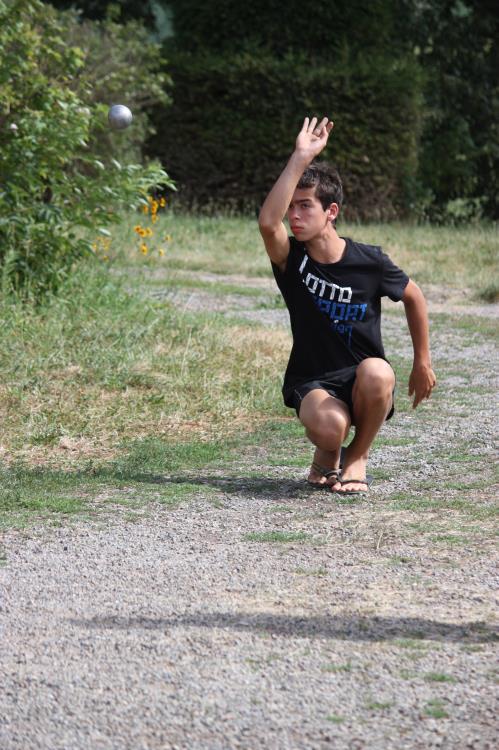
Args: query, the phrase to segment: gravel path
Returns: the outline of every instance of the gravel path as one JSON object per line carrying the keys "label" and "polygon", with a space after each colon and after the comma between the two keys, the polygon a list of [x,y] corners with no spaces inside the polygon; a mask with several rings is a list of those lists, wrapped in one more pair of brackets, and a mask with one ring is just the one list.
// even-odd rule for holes
{"label": "gravel path", "polygon": [[[122,507],[95,520],[7,533],[3,540],[6,562],[0,569],[0,747],[4,750],[129,750],[343,749],[472,748],[482,750],[498,747],[496,590],[497,568],[489,511],[496,498],[490,479],[496,414],[492,397],[497,388],[498,352],[488,338],[436,324],[433,339],[440,388],[434,402],[415,413],[401,412],[383,431],[384,442],[373,452],[371,468],[384,473],[366,499],[338,503],[326,492],[309,490],[303,483],[303,470],[291,465],[273,466],[271,460],[283,447],[276,444],[250,448],[237,464],[195,475],[162,476],[161,482],[199,482],[200,493],[169,509],[151,501],[132,523]],[[387,314],[384,333],[397,355],[411,351],[401,314]],[[282,310],[251,310],[246,311],[275,325],[283,320]],[[259,535],[285,531],[296,535],[287,543],[257,541]],[[303,450],[306,441],[298,440],[288,451]],[[470,395],[469,380],[480,386]],[[448,502],[443,512],[437,501]]]}

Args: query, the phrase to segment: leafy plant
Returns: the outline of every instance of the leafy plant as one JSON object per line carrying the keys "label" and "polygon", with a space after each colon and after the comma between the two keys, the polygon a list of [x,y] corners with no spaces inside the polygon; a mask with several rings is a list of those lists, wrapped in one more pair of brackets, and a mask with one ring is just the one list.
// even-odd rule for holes
{"label": "leafy plant", "polygon": [[151,163],[145,167],[138,164],[124,164],[114,158],[98,159],[89,147],[92,132],[105,126],[106,105],[93,103],[81,76],[87,58],[80,48],[68,45],[56,11],[38,0],[19,0],[7,3],[0,0],[0,263],[4,293],[14,288],[36,298],[48,290],[56,290],[77,259],[92,252],[93,236],[110,234],[106,227],[119,219],[120,210],[147,203],[147,192],[156,185],[174,185],[159,164]]}

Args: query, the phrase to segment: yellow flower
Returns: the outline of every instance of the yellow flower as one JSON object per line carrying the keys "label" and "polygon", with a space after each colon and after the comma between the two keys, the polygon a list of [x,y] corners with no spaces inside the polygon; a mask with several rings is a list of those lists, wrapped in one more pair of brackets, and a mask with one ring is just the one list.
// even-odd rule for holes
{"label": "yellow flower", "polygon": [[168,242],[172,241],[172,236],[169,234],[167,234],[166,236],[165,234],[164,241]]}
{"label": "yellow flower", "polygon": [[146,255],[148,252],[148,248],[146,244],[145,243],[141,243],[140,246],[140,250],[142,254]]}
{"label": "yellow flower", "polygon": [[149,207],[147,205],[143,205],[142,210],[144,214],[148,214],[149,210]]}
{"label": "yellow flower", "polygon": [[151,202],[152,204],[153,200],[152,196],[148,196],[147,199],[150,204]]}
{"label": "yellow flower", "polygon": [[138,225],[134,226],[134,232],[140,234],[142,229],[141,225]]}
{"label": "yellow flower", "polygon": [[146,236],[150,237],[153,236],[153,231],[149,226],[145,231],[145,236]]}
{"label": "yellow flower", "polygon": [[159,254],[162,258],[165,254],[165,250],[162,248],[161,247],[158,251]]}
{"label": "yellow flower", "polygon": [[159,203],[159,204],[161,207],[165,207],[166,205],[166,201],[164,197],[161,197]]}
{"label": "yellow flower", "polygon": [[151,220],[154,224],[158,219],[157,215],[156,214],[152,214],[151,219]]}
{"label": "yellow flower", "polygon": [[153,200],[151,206],[151,211],[155,213],[157,212],[159,205],[159,203],[155,200]]}

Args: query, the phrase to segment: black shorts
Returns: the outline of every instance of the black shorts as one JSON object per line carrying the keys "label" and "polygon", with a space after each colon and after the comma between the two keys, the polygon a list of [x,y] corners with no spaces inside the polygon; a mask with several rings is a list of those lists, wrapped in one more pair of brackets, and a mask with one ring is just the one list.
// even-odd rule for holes
{"label": "black shorts", "polygon": [[[335,372],[325,374],[323,378],[312,380],[296,386],[293,390],[292,402],[298,417],[302,401],[309,392],[315,389],[323,389],[333,397],[339,399],[347,405],[349,412],[352,426],[354,423],[352,393],[356,375],[356,366],[342,369]],[[392,406],[386,418],[387,421],[394,415],[394,402],[392,402]]]}

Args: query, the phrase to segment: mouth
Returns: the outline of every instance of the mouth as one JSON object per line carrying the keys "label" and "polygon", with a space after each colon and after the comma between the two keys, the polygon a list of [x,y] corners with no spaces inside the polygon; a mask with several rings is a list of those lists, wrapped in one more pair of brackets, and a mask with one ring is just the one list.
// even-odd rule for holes
{"label": "mouth", "polygon": [[296,225],[292,225],[291,227],[291,231],[294,233],[298,232],[304,229],[303,228],[303,227]]}

